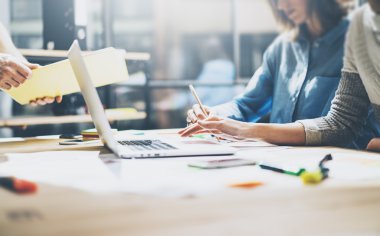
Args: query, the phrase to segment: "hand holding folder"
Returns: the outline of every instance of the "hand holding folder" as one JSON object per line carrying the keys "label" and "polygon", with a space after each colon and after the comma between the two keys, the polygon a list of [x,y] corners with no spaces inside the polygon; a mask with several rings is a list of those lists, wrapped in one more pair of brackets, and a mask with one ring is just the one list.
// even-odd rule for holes
{"label": "hand holding folder", "polygon": [[[53,97],[61,96],[81,91],[80,89],[68,59],[45,66],[42,66],[34,70],[32,76],[24,82],[23,86],[17,88],[13,88],[4,91],[20,104],[24,105],[29,103],[37,98]],[[93,79],[93,83],[97,87],[103,86],[122,81],[128,79],[128,73],[123,54],[113,48],[107,48],[105,49],[99,50],[84,56],[85,62]]]}

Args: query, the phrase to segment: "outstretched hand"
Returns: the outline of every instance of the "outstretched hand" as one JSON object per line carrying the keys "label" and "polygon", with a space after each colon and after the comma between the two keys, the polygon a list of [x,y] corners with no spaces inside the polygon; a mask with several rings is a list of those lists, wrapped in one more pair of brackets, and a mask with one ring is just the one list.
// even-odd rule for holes
{"label": "outstretched hand", "polygon": [[38,68],[38,64],[32,64],[26,61],[23,61],[11,55],[7,54],[0,53],[0,88],[7,90],[11,89],[13,87],[17,87],[24,83],[27,79],[32,73],[32,69]]}

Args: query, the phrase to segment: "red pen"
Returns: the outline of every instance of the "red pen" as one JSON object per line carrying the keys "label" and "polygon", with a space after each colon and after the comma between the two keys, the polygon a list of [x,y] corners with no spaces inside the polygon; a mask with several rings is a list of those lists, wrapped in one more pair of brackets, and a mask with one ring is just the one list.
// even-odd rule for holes
{"label": "red pen", "polygon": [[0,177],[0,186],[6,189],[16,193],[23,194],[33,193],[37,191],[37,184],[29,181],[19,179],[12,177]]}

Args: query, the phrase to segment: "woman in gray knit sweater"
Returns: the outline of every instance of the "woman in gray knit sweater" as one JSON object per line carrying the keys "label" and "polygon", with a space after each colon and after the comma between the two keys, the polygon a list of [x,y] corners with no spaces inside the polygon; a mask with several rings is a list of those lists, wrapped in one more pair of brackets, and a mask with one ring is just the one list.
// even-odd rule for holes
{"label": "woman in gray knit sweater", "polygon": [[[210,130],[215,133],[222,133],[241,138],[257,138],[276,144],[299,145],[325,145],[344,146],[355,138],[365,123],[369,108],[372,105],[377,121],[380,122],[380,0],[369,0],[369,4],[366,4],[355,12],[352,21],[347,37],[342,77],[330,111],[327,116],[321,118],[305,120],[301,120],[294,123],[282,124],[258,124],[246,123],[228,119],[213,116],[205,120],[200,120],[195,124],[186,128],[179,133],[183,136],[187,136],[195,133],[204,132]],[[368,149],[376,150],[380,151],[380,138],[375,138],[368,144]]]}

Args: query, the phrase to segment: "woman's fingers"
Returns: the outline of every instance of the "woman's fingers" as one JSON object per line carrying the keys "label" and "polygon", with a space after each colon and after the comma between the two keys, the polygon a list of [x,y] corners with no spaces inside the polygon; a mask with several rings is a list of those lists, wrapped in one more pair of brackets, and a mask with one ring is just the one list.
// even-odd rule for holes
{"label": "woman's fingers", "polygon": [[193,135],[200,134],[218,134],[219,137],[219,134],[223,134],[218,130],[214,130],[202,129],[198,131],[193,133]]}
{"label": "woman's fingers", "polygon": [[14,87],[17,87],[15,88],[19,87],[20,83],[21,82],[19,82],[15,79],[13,78],[9,78],[11,79],[6,80],[6,82]]}
{"label": "woman's fingers", "polygon": [[45,105],[48,103],[44,100],[46,99],[37,99],[36,101],[37,105]]}
{"label": "woman's fingers", "polygon": [[57,103],[61,103],[62,101],[62,96],[56,96],[55,99]]}
{"label": "woman's fingers", "polygon": [[204,113],[201,108],[199,104],[195,104],[193,107],[193,111],[197,119],[199,119],[203,120],[207,118],[208,116],[208,113],[205,107],[204,107],[207,113],[207,114],[204,114]]}
{"label": "woman's fingers", "polygon": [[3,89],[7,90],[11,89],[12,86],[5,81],[2,80],[0,83],[0,87]]}
{"label": "woman's fingers", "polygon": [[7,65],[17,72],[26,79],[27,78],[32,74],[32,73],[31,69],[22,63],[13,59],[9,59],[7,63]]}
{"label": "woman's fingers", "polygon": [[38,64],[27,62],[24,63],[29,69],[34,70],[32,69],[36,69],[41,66]]}
{"label": "woman's fingers", "polygon": [[180,134],[180,135],[186,131],[191,125],[188,126],[182,129],[177,133]]}
{"label": "woman's fingers", "polygon": [[[201,125],[201,121],[202,123],[209,122],[219,122],[223,120],[217,117],[210,117],[205,121],[198,120],[198,122],[187,127],[183,129],[178,132],[181,136],[185,137],[190,136],[203,129],[215,130],[219,130],[217,128],[209,127],[204,127]],[[211,124],[212,127],[215,124]],[[205,125],[208,126],[208,123]]]}
{"label": "woman's fingers", "polygon": [[1,54],[0,57],[0,87],[4,89],[11,89],[12,87],[16,87],[20,86],[20,84],[24,83],[29,76],[30,76],[32,72],[30,68],[23,64],[23,62],[10,55],[5,54]]}
{"label": "woman's fingers", "polygon": [[188,110],[187,115],[187,116],[188,119],[186,119],[192,123],[196,123],[198,119],[196,115],[195,114],[193,109],[189,109],[191,110]]}
{"label": "woman's fingers", "polygon": [[367,150],[379,152],[380,150],[380,138],[376,138],[372,139],[369,143],[367,147]]}
{"label": "woman's fingers", "polygon": [[202,129],[202,126],[201,128],[198,124],[194,124],[190,126],[183,130],[182,131],[180,134],[182,137],[186,137],[190,136],[196,132]]}
{"label": "woman's fingers", "polygon": [[241,124],[237,123],[238,122],[233,120],[227,119],[221,119],[217,117],[210,117],[210,118],[204,121],[198,121],[198,123],[202,128],[210,130],[217,130],[224,134],[238,137],[241,128]]}
{"label": "woman's fingers", "polygon": [[[15,81],[17,85],[24,83],[27,78],[19,72],[16,68],[8,66],[6,67],[4,67],[0,70],[2,70],[2,80],[9,80],[7,81],[13,80]],[[12,84],[13,86],[13,83]]]}
{"label": "woman's fingers", "polygon": [[34,100],[32,100],[28,103],[33,106],[40,105],[44,105],[54,103],[56,101],[58,103],[60,103],[62,100],[62,96],[58,96],[54,97],[48,97],[38,98]]}
{"label": "woman's fingers", "polygon": [[218,130],[222,132],[223,132],[222,121],[220,120],[214,120],[208,119],[210,120],[199,120],[198,123],[202,128],[210,130]]}

